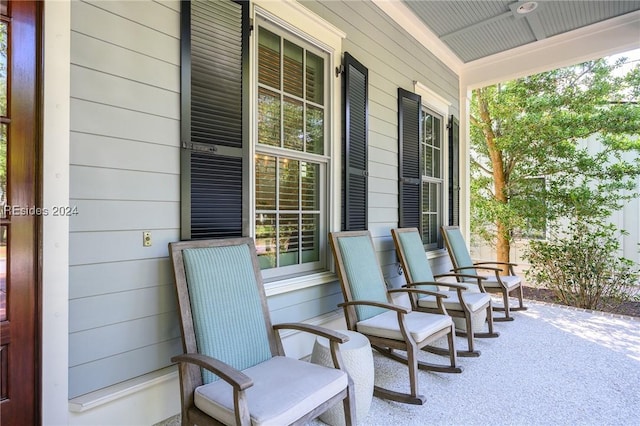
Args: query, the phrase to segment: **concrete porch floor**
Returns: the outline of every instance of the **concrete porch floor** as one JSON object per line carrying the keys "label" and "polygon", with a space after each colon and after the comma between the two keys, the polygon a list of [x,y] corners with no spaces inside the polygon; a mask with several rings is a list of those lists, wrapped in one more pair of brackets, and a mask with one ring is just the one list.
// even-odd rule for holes
{"label": "concrete porch floor", "polygon": [[[516,321],[496,323],[496,329],[502,334],[497,339],[476,339],[477,348],[483,352],[479,358],[457,358],[464,370],[462,374],[450,374],[419,372],[420,392],[426,396],[427,402],[422,406],[412,406],[374,398],[368,415],[357,423],[364,426],[391,425],[623,425],[638,424],[640,401],[640,318],[624,317],[528,301],[529,311],[515,312]],[[407,367],[374,353],[376,384],[403,392],[408,390]],[[442,362],[447,360],[432,354],[422,353],[421,357],[432,362]],[[180,424],[177,417],[164,421],[163,426]],[[458,348],[466,348],[466,340],[458,337],[456,341]],[[315,419],[311,424],[317,426],[325,424]]]}

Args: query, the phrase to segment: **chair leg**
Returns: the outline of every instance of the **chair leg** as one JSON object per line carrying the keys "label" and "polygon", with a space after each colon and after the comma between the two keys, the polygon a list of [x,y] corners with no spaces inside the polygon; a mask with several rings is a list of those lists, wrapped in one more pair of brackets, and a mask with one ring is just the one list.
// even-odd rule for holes
{"label": "chair leg", "polygon": [[494,331],[493,318],[493,314],[492,310],[491,303],[486,307],[487,313],[488,332],[486,333],[474,333],[474,337],[479,338],[494,338],[499,337],[499,333]]}
{"label": "chair leg", "polygon": [[461,357],[478,357],[481,355],[481,351],[474,350],[474,343],[473,341],[474,337],[472,319],[472,314],[469,312],[465,312],[465,322],[467,331],[462,333],[458,333],[458,336],[467,337],[468,351],[460,350],[457,351],[457,355]]}
{"label": "chair leg", "polygon": [[502,317],[494,318],[494,321],[513,321],[514,319],[510,314],[509,299],[509,295],[507,290],[503,288],[502,293],[504,308],[493,308],[494,311],[504,311],[506,316]]}
{"label": "chair leg", "polygon": [[345,423],[346,426],[356,426],[356,422],[357,420],[356,416],[355,403],[355,393],[353,381],[349,376],[347,391],[347,396],[343,400],[343,404]]}
{"label": "chair leg", "polygon": [[[451,373],[460,373],[463,371],[461,367],[442,365],[443,364],[436,364],[428,363],[418,360],[418,367],[420,370],[436,372]],[[389,349],[385,349],[372,345],[372,348],[376,349],[381,354],[387,357],[406,364],[408,363],[407,357],[400,354]],[[430,346],[426,346],[422,348],[422,350],[440,355],[449,355],[449,350],[447,350]]]}
{"label": "chair leg", "polygon": [[[372,348],[379,352],[382,355],[408,365],[409,369],[409,373],[411,393],[404,393],[398,392],[377,386],[374,386],[373,394],[378,398],[396,401],[402,403],[417,405],[422,405],[426,402],[426,398],[423,395],[417,394],[417,367],[411,367],[412,362],[409,361],[408,357],[404,357],[399,355],[389,348],[380,347],[376,345],[372,345]],[[414,353],[413,358],[413,363],[417,362],[417,358]],[[408,347],[407,354],[411,353],[411,348]],[[419,364],[417,366],[419,369]]]}
{"label": "chair leg", "polygon": [[410,392],[412,396],[418,396],[418,379],[417,375],[418,369],[417,348],[412,345],[407,348],[407,362],[409,373],[410,388]]}
{"label": "chair leg", "polygon": [[521,285],[520,284],[517,295],[519,302],[519,307],[515,308],[511,308],[512,311],[523,311],[529,309],[523,305],[523,286]]}

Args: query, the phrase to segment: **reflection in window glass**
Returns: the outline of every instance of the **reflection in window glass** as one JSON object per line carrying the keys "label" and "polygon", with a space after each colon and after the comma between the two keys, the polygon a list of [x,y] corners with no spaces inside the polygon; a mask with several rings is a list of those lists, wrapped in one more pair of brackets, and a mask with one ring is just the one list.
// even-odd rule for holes
{"label": "reflection in window glass", "polygon": [[276,89],[280,89],[280,37],[268,31],[261,28],[259,32],[259,37],[258,58],[259,70],[258,74],[259,78],[259,83],[264,84]]}
{"label": "reflection in window glass", "polygon": [[290,160],[286,158],[281,158],[279,164],[279,189],[278,193],[279,205],[279,210],[299,210],[299,162],[294,160]]}
{"label": "reflection in window glass", "polygon": [[275,210],[276,206],[276,166],[275,157],[264,155],[257,155],[255,160],[256,162],[256,208],[260,210]]}
{"label": "reflection in window glass", "polygon": [[8,53],[7,46],[8,27],[6,22],[0,22],[0,116],[5,117],[7,116],[7,83],[8,79],[7,70],[7,57]]}
{"label": "reflection in window glass", "polygon": [[278,94],[260,87],[258,98],[258,140],[261,144],[273,146],[280,146],[280,135],[281,115],[280,98]]}
{"label": "reflection in window glass", "polygon": [[[321,236],[326,235],[326,212],[320,211],[321,200],[326,199],[326,188],[321,183],[321,177],[325,177],[328,159],[324,158],[326,142],[326,101],[328,97],[325,68],[328,56],[299,38],[291,37],[290,33],[271,27],[267,30],[258,25],[257,80],[257,130],[255,166],[255,236],[260,266],[263,270],[284,267],[283,274],[311,271],[323,267],[318,263],[323,261]],[[266,276],[276,277],[281,271],[274,271]]]}
{"label": "reflection in window glass", "polygon": [[303,54],[303,49],[285,39],[284,44],[284,57],[283,61],[284,71],[284,91],[297,97],[302,98],[303,94],[303,66],[302,62]]}
{"label": "reflection in window glass", "polygon": [[303,125],[304,121],[303,116],[303,111],[304,107],[302,102],[292,98],[285,97],[283,107],[283,129],[284,147],[298,151],[302,151],[303,147],[303,140],[304,130]]}
{"label": "reflection in window glass", "polygon": [[267,269],[276,267],[276,255],[277,251],[276,240],[276,221],[275,214],[270,214],[260,213],[256,215],[256,232],[255,241],[258,258],[261,269]]}
{"label": "reflection in window glass", "polygon": [[306,129],[306,152],[309,152],[317,154],[324,154],[324,109],[318,108],[311,106],[307,106]]}
{"label": "reflection in window glass", "polygon": [[306,99],[317,104],[322,105],[324,104],[324,59],[310,52],[307,52],[306,77]]}
{"label": "reflection in window glass", "polygon": [[[3,123],[0,127],[0,206],[7,206],[7,125]],[[5,211],[3,207],[0,211],[0,217],[5,217]]]}
{"label": "reflection in window glass", "polygon": [[0,227],[0,321],[3,321],[7,319],[6,312],[6,291],[7,287],[6,283],[7,269],[7,239],[8,227],[4,225]]}

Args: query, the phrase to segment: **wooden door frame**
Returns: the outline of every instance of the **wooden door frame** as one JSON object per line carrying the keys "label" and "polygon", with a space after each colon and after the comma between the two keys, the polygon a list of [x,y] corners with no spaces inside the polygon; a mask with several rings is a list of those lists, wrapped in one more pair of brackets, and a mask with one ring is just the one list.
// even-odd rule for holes
{"label": "wooden door frame", "polygon": [[[10,326],[11,316],[7,324],[11,330],[10,344],[28,348],[26,353],[16,354],[11,349],[10,356],[28,356],[27,362],[17,364],[18,370],[8,374],[8,385],[15,401],[9,396],[5,413],[10,415],[8,424],[42,423],[42,217],[46,212],[42,205],[43,172],[42,168],[43,108],[43,2],[33,1],[9,1],[11,35],[8,41],[10,74],[7,87],[10,112],[9,143],[7,152],[8,190],[10,197],[7,202],[12,209],[16,207],[28,209],[20,212],[10,211],[8,222],[10,228],[7,276],[9,280],[7,307],[12,310],[18,309],[12,315],[17,324]],[[22,378],[21,374],[28,374],[26,388],[20,388],[16,394],[11,391]],[[9,360],[9,368],[16,367],[15,361]],[[20,240],[19,246],[10,241],[16,238]],[[28,401],[23,406],[21,401]]]}

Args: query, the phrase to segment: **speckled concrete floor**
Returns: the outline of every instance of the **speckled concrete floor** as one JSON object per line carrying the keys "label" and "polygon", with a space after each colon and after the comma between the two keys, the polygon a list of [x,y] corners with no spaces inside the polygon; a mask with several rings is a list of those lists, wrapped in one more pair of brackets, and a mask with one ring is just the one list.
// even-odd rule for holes
{"label": "speckled concrete floor", "polygon": [[[529,311],[515,312],[516,321],[496,323],[496,328],[502,335],[495,339],[476,339],[477,348],[483,352],[479,358],[459,358],[458,362],[464,369],[463,374],[450,374],[419,372],[420,392],[426,396],[426,404],[422,406],[406,405],[374,398],[368,416],[358,421],[361,426],[395,425],[638,425],[638,408],[640,404],[640,319],[606,315],[528,301]],[[403,392],[408,390],[407,367],[374,353],[376,372],[375,384]],[[420,358],[433,362],[444,362],[444,358],[423,352]],[[165,426],[179,425],[178,418],[171,418],[161,424]],[[466,347],[466,340],[457,337],[458,348]],[[317,426],[325,424],[315,419],[310,425]]]}

